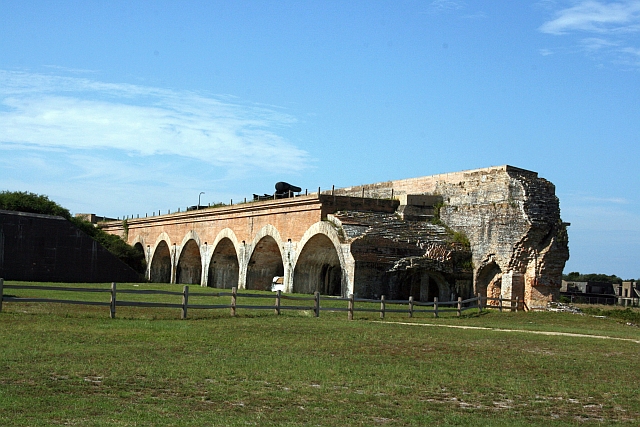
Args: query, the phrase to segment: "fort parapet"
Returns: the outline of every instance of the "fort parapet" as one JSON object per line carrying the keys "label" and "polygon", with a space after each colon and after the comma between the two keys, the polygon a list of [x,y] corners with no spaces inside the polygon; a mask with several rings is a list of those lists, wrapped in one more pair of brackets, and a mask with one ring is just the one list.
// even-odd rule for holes
{"label": "fort parapet", "polygon": [[561,221],[558,201],[553,184],[533,172],[509,166],[488,168],[345,188],[285,199],[261,201],[137,219],[100,223],[105,231],[120,235],[146,255],[148,279],[155,282],[188,283],[222,288],[269,289],[274,277],[282,276],[286,292],[319,292],[332,295],[354,294],[361,297],[414,298],[425,302],[437,297],[441,302],[478,293],[488,296],[523,299],[530,308],[544,305],[558,296],[563,268],[568,256],[567,224]]}

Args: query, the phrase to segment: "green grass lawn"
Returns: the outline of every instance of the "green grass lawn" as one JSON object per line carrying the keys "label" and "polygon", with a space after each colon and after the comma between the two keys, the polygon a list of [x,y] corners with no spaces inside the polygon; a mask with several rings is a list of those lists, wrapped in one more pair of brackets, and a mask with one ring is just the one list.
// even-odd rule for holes
{"label": "green grass lawn", "polygon": [[[4,302],[0,322],[0,425],[25,426],[75,425],[88,426],[234,426],[259,425],[360,426],[489,425],[638,425],[640,421],[640,343],[584,337],[547,336],[479,329],[454,329],[440,326],[465,326],[579,333],[640,340],[640,327],[626,325],[625,320],[559,313],[508,313],[468,311],[461,319],[452,314],[436,319],[424,313],[411,319],[401,314],[388,315],[382,323],[377,313],[356,313],[356,320],[348,322],[346,313],[324,313],[316,319],[310,311],[285,311],[278,317],[270,310],[238,310],[238,316],[231,317],[228,310],[190,310],[188,320],[179,320],[180,309],[118,307],[117,319],[110,319],[108,307]],[[141,284],[134,288],[182,290],[182,286]],[[36,296],[44,292],[5,289],[5,294]],[[145,300],[179,302],[180,297],[144,296]],[[190,287],[190,301],[198,301],[196,293],[214,291]],[[108,294],[82,294],[83,297],[108,301]],[[47,297],[79,298],[51,291]],[[399,324],[406,322],[438,325],[427,327]],[[274,302],[270,300],[251,300],[263,306]],[[121,290],[135,285],[118,285]]]}

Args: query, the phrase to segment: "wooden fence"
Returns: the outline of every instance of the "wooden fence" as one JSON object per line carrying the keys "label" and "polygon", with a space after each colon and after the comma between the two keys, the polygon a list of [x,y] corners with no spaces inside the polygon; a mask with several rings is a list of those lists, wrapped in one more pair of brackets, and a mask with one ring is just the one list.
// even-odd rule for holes
{"label": "wooden fence", "polygon": [[[437,318],[442,312],[455,312],[459,317],[465,310],[477,309],[479,313],[488,308],[515,311],[527,308],[523,301],[518,299],[511,300],[478,296],[464,300],[460,297],[455,301],[440,301],[436,298],[431,302],[415,301],[412,296],[407,300],[386,300],[384,295],[379,299],[369,299],[355,298],[352,293],[346,298],[342,297],[322,296],[317,291],[311,296],[302,296],[286,295],[279,291],[269,294],[238,293],[235,287],[229,292],[197,292],[197,297],[230,297],[230,304],[189,304],[189,286],[184,286],[182,292],[162,290],[147,290],[117,289],[116,283],[112,283],[110,288],[83,288],[50,286],[4,285],[4,281],[0,278],[0,312],[3,302],[18,303],[36,302],[102,306],[109,307],[111,318],[116,318],[116,307],[146,307],[179,308],[181,312],[181,319],[187,319],[188,309],[230,309],[230,316],[235,316],[238,309],[273,310],[277,316],[284,310],[298,310],[313,311],[315,317],[319,317],[321,312],[347,312],[348,320],[353,320],[355,312],[377,312],[383,320],[387,313],[406,313],[410,318],[419,313],[431,313]],[[17,289],[98,293],[110,294],[110,301],[88,301],[61,299],[5,296],[4,289]],[[122,294],[181,296],[181,303],[172,303],[145,301],[128,301],[117,299]],[[273,299],[274,303],[270,305],[262,305],[238,304],[238,301],[246,298]],[[347,302],[346,307],[321,306],[321,300],[329,302]],[[296,301],[296,304],[309,304],[307,305],[283,305],[282,301]],[[369,307],[356,307],[356,303],[369,303]],[[380,308],[370,308],[371,303],[380,304]],[[489,301],[496,303],[487,307]]]}
{"label": "wooden fence", "polygon": [[617,305],[627,307],[636,307],[640,306],[640,298],[625,297],[609,294],[581,294],[577,293],[560,292],[560,298],[561,303],[563,300],[572,304],[587,304],[610,305]]}

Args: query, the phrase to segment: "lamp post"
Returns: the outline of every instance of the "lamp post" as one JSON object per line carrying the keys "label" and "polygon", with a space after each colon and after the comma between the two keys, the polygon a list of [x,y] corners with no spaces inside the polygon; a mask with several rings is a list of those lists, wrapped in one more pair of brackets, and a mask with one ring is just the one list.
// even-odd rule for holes
{"label": "lamp post", "polygon": [[198,201],[198,205],[197,207],[198,211],[200,207],[200,200],[201,200],[200,198],[202,194],[205,194],[205,192],[200,192],[199,194]]}

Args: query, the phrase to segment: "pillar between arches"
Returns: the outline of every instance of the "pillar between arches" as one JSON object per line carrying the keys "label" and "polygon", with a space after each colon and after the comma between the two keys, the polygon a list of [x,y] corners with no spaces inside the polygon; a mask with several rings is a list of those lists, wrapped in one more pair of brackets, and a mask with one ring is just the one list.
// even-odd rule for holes
{"label": "pillar between arches", "polygon": [[295,263],[297,251],[297,243],[294,243],[290,240],[284,244],[283,253],[284,277],[284,292],[289,293],[293,293],[293,282],[295,267]]}
{"label": "pillar between arches", "polygon": [[246,289],[246,284],[247,272],[249,260],[248,256],[252,251],[253,248],[251,244],[248,244],[243,240],[239,246],[239,250],[238,257],[240,261],[239,264],[239,272],[238,283],[237,287],[242,290]]}
{"label": "pillar between arches", "polygon": [[340,250],[342,255],[342,259],[344,266],[342,269],[342,273],[343,297],[347,297],[351,294],[354,294],[355,270],[355,260],[351,252],[351,244],[340,244]]}
{"label": "pillar between arches", "polygon": [[201,287],[206,287],[208,283],[208,274],[210,259],[208,252],[209,250],[209,246],[206,242],[200,246],[199,250],[200,250],[202,270],[201,273]]}
{"label": "pillar between arches", "polygon": [[178,249],[175,243],[174,243],[170,249],[171,253],[171,277],[170,281],[171,285],[176,283],[177,269],[178,257],[177,255],[179,251],[179,247]]}
{"label": "pillar between arches", "polygon": [[503,273],[501,281],[501,295],[503,299],[514,299],[517,297],[522,300],[524,296],[524,274],[515,272],[511,269],[508,273]]}

